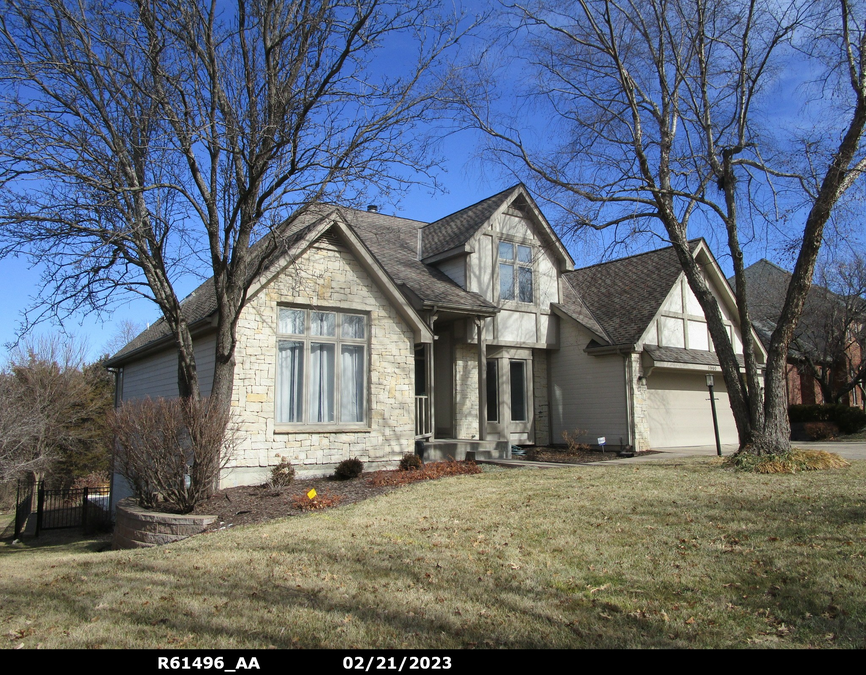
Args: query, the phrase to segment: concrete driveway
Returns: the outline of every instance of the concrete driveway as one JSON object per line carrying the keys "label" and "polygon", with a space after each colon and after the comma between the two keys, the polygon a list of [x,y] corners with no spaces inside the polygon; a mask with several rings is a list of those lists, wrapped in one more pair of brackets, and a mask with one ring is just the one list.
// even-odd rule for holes
{"label": "concrete driveway", "polygon": [[[672,459],[693,456],[716,456],[717,452],[715,445],[669,448],[653,448],[656,454],[612,461],[628,463],[654,461]],[[823,450],[835,453],[848,460],[866,460],[866,442],[815,442],[795,441],[795,447],[803,449]],[[724,456],[729,456],[737,450],[737,444],[722,444],[722,452]]]}

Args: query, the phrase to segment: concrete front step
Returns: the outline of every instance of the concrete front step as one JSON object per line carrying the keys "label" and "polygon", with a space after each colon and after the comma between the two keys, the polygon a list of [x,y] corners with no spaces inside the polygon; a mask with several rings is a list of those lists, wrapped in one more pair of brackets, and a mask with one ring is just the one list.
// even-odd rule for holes
{"label": "concrete front step", "polygon": [[511,445],[506,441],[498,441],[494,440],[486,441],[467,439],[437,439],[430,441],[418,441],[418,453],[424,461],[444,461],[450,459],[461,461],[471,457],[477,460],[496,459],[511,459]]}

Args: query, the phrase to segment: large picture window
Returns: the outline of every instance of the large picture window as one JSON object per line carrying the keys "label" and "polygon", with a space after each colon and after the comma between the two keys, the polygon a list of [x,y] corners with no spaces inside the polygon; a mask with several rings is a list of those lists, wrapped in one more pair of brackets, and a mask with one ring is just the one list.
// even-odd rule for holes
{"label": "large picture window", "polygon": [[534,302],[533,291],[532,247],[506,242],[499,242],[499,266],[500,300],[517,300],[523,303],[530,303]]}
{"label": "large picture window", "polygon": [[276,423],[281,424],[341,424],[360,425],[366,421],[366,362],[367,316],[358,314],[280,307],[278,311]]}

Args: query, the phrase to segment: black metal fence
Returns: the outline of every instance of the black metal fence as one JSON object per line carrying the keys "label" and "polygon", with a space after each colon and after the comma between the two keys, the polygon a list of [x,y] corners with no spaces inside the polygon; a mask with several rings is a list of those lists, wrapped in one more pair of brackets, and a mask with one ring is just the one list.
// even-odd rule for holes
{"label": "black metal fence", "polygon": [[111,521],[109,505],[110,488],[106,487],[95,487],[56,489],[45,488],[44,483],[25,485],[19,484],[18,504],[16,510],[15,536],[18,537],[24,529],[28,518],[34,518],[33,505],[34,489],[36,498],[35,528],[34,533],[37,537],[43,530],[81,527],[86,530],[94,530],[108,527]]}

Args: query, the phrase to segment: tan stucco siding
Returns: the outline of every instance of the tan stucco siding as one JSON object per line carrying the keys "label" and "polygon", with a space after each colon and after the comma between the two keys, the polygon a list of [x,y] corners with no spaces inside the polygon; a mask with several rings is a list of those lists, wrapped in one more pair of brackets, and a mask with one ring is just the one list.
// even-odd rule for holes
{"label": "tan stucco siding", "polygon": [[[643,342],[649,344],[700,350],[713,350],[712,342],[708,331],[706,319],[702,309],[682,274],[662,304],[657,317],[650,325],[643,337]],[[711,287],[731,336],[735,352],[742,353],[742,345],[741,334],[738,327],[738,318],[721,298],[716,287]]]}
{"label": "tan stucco siding", "polygon": [[[543,241],[536,230],[537,226],[526,218],[506,212],[493,217],[487,227],[477,234],[471,242],[474,252],[469,257],[469,289],[479,293],[491,302],[498,305],[502,311],[489,322],[487,337],[494,344],[516,345],[523,344],[552,344],[549,339],[546,319],[550,311],[550,304],[559,301],[558,267],[555,255]],[[499,266],[499,242],[509,242],[515,245],[531,246],[532,252],[531,268],[532,272],[533,302],[529,303],[502,299],[500,295]]]}
{"label": "tan stucco siding", "polygon": [[624,360],[620,354],[593,356],[585,353],[584,349],[592,337],[590,333],[569,319],[561,319],[560,324],[560,349],[548,352],[549,370],[551,374],[550,393],[550,411],[551,443],[562,443],[562,431],[579,432],[580,441],[595,444],[598,437],[605,436],[609,445],[618,444],[621,436],[625,444],[629,442]]}

